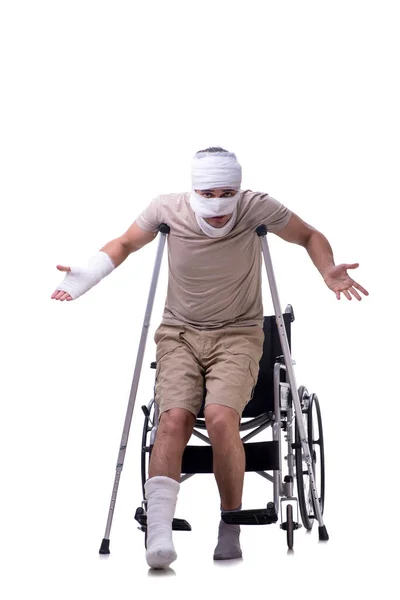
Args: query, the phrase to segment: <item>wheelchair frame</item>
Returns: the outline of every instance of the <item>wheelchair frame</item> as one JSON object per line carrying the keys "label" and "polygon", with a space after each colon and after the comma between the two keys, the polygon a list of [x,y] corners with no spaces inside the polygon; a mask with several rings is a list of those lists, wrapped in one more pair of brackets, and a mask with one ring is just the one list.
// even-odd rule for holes
{"label": "wheelchair frame", "polygon": [[[315,395],[310,396],[303,385],[298,391],[286,329],[282,313],[267,240],[267,226],[261,225],[255,230],[260,240],[272,297],[278,334],[283,354],[274,365],[274,399],[275,421],[270,413],[241,424],[240,431],[256,427],[256,429],[242,438],[243,443],[272,425],[273,441],[278,442],[279,454],[279,469],[274,469],[272,476],[264,471],[256,472],[272,482],[274,487],[274,502],[269,502],[266,509],[238,511],[221,515],[226,523],[255,524],[264,524],[276,522],[280,496],[283,502],[287,502],[286,521],[281,523],[281,528],[287,531],[288,547],[293,548],[293,530],[302,526],[293,520],[292,503],[298,501],[293,495],[294,463],[296,459],[297,471],[301,470],[301,482],[304,474],[308,475],[310,485],[309,494],[315,515],[305,515],[304,501],[300,505],[303,521],[307,529],[311,529],[314,518],[318,521],[319,541],[327,541],[329,537],[323,521],[323,492],[322,501],[318,496],[314,473],[313,459],[302,413],[316,405],[321,439],[322,427],[318,400]],[[159,228],[160,236],[145,314],[124,426],[119,451],[105,534],[100,547],[99,554],[110,554],[110,534],[121,473],[123,467],[131,423],[138,387],[150,321],[166,238],[170,230],[169,225],[161,224]],[[158,423],[158,408],[153,399],[147,407],[142,407],[146,417],[143,435],[142,451],[149,452],[154,442]],[[288,445],[288,466],[289,474],[282,483],[281,439],[280,430],[283,426],[286,430]],[[142,508],[137,509],[135,517],[139,522],[142,530],[146,532],[146,522],[144,488],[145,473],[142,464],[142,477],[143,497]],[[196,430],[206,428],[204,423],[197,419],[193,432],[195,436],[210,444],[209,438]],[[190,530],[190,525],[185,521],[174,518],[173,529]],[[279,380],[282,368],[289,383],[284,384]],[[295,418],[296,442],[293,443],[293,434],[292,423]],[[187,473],[180,478],[182,483],[195,473]],[[295,320],[290,304],[285,311],[291,313],[291,320]],[[146,436],[150,430],[150,447],[146,446]],[[306,463],[307,471],[303,471],[302,462]],[[148,421],[152,421],[152,429],[148,429]],[[151,420],[150,410],[154,410],[154,416]],[[286,416],[281,422],[283,412]],[[296,452],[296,457],[292,453],[294,448]]]}

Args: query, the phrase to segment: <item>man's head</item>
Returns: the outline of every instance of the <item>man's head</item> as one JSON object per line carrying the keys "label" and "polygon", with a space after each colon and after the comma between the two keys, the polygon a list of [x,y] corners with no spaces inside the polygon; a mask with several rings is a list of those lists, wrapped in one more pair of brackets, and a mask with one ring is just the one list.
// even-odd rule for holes
{"label": "man's head", "polygon": [[241,167],[237,160],[235,155],[220,147],[211,147],[197,152],[193,159],[192,166],[192,186],[191,205],[196,215],[214,228],[223,228],[229,221],[236,209],[241,182]]}

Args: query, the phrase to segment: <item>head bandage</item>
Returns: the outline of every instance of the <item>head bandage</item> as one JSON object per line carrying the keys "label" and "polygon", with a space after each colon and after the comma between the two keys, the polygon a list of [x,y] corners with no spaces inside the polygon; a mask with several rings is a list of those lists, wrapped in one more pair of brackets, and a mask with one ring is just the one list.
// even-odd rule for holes
{"label": "head bandage", "polygon": [[209,153],[197,153],[193,158],[192,165],[192,190],[202,190],[216,188],[227,188],[240,189],[242,177],[242,171],[234,153],[227,152]]}

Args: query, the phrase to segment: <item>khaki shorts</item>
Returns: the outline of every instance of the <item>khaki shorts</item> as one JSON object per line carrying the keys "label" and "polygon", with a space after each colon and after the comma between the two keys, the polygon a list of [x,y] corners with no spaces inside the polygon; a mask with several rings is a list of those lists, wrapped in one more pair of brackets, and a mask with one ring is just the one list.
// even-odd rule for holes
{"label": "khaki shorts", "polygon": [[184,408],[197,416],[201,408],[205,394],[205,405],[218,404],[230,407],[236,410],[240,417],[246,405],[252,397],[258,377],[259,365],[263,350],[264,332],[259,326],[233,327],[215,330],[200,330],[187,326],[176,326],[161,324],[155,332],[154,339],[157,345],[156,354],[156,373],[155,400],[159,406],[160,414],[173,408]]}

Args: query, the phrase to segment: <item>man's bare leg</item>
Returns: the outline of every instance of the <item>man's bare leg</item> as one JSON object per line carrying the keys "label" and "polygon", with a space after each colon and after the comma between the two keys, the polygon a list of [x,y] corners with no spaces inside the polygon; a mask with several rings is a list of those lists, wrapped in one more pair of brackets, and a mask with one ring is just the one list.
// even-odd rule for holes
{"label": "man's bare leg", "polygon": [[190,412],[184,409],[178,408],[164,412],[161,416],[154,445],[151,456],[149,468],[149,478],[157,476],[164,476],[172,478],[179,482],[181,474],[181,465],[183,452],[191,436],[195,421],[195,416]]}
{"label": "man's bare leg", "polygon": [[147,544],[146,559],[150,567],[158,569],[167,568],[177,558],[172,539],[172,523],[175,511],[180,484],[181,466],[183,452],[191,435],[195,419],[194,415],[186,410],[177,408],[164,412],[161,416],[156,438],[151,457],[149,469],[149,478],[145,484],[145,494],[147,502]]}
{"label": "man's bare leg", "polygon": [[240,420],[237,412],[231,408],[216,404],[206,406],[205,415],[207,429],[213,449],[213,468],[221,499],[221,505],[224,510],[234,510],[241,504],[245,467],[245,454],[239,431]]}
{"label": "man's bare leg", "polygon": [[[238,414],[234,409],[216,404],[206,406],[205,415],[208,432],[213,449],[213,463],[214,473],[220,494],[222,511],[239,510],[241,506],[245,468],[245,454],[239,431],[240,419]],[[237,558],[242,556],[239,540],[240,526],[236,525],[228,525],[221,520],[218,535],[218,543],[214,553],[214,560]]]}

